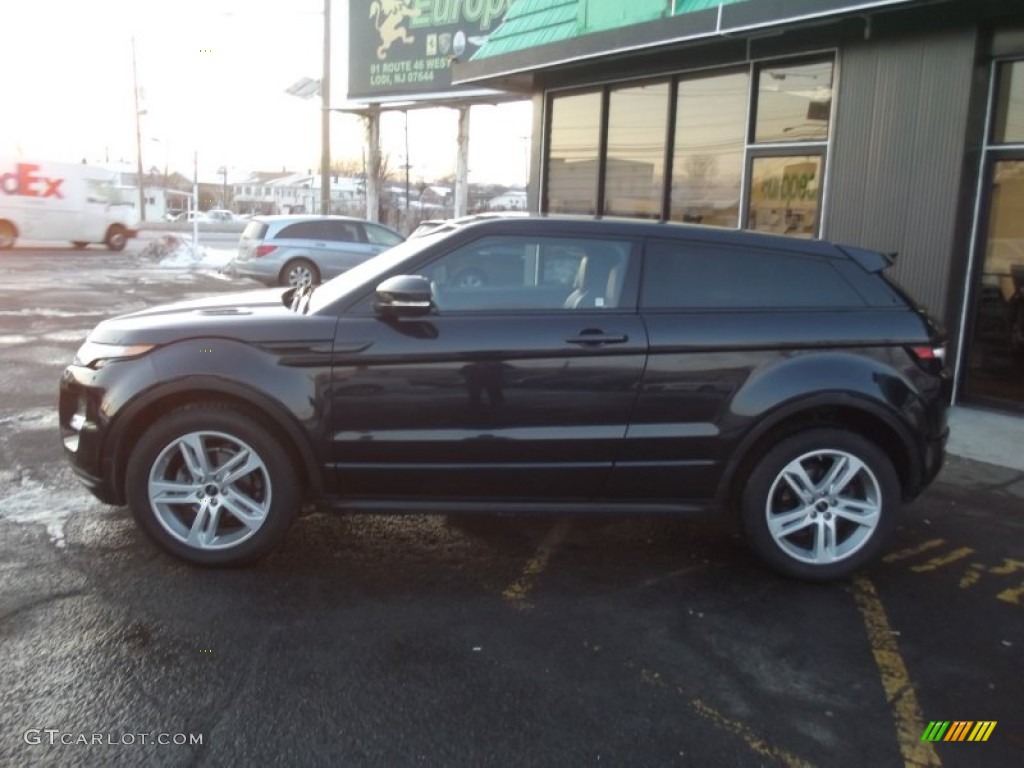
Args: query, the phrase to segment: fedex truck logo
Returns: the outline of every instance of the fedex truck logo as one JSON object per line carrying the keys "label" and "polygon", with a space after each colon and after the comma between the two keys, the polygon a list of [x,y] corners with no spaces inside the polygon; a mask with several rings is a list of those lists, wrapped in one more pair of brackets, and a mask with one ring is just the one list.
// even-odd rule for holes
{"label": "fedex truck logo", "polygon": [[60,188],[65,179],[61,178],[49,178],[38,174],[40,166],[35,164],[23,163],[18,163],[14,171],[0,175],[0,191],[6,195],[16,195],[45,198],[52,197],[63,199],[63,195]]}

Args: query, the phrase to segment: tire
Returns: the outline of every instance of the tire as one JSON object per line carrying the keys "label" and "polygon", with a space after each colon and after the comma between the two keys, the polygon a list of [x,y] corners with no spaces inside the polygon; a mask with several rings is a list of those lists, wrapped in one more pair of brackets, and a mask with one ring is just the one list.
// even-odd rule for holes
{"label": "tire", "polygon": [[72,241],[72,244],[75,249],[83,249],[88,246],[88,242],[84,241]]}
{"label": "tire", "polygon": [[17,239],[17,232],[12,224],[0,220],[0,250],[12,249]]}
{"label": "tire", "polygon": [[279,278],[280,285],[293,287],[309,283],[314,284],[319,284],[320,280],[320,274],[318,269],[315,264],[308,260],[303,258],[299,258],[288,262],[281,271]]}
{"label": "tire", "polygon": [[[197,565],[213,567],[242,565],[259,559],[280,547],[299,508],[301,496],[295,468],[280,444],[250,416],[226,405],[211,403],[178,408],[157,421],[144,433],[133,451],[126,470],[127,503],[140,527],[157,545],[175,557]],[[232,463],[243,462],[241,472]]]}
{"label": "tire", "polygon": [[126,230],[122,227],[118,225],[113,225],[108,230],[104,242],[108,249],[112,251],[122,251],[125,247],[128,239]]}
{"label": "tire", "polygon": [[749,545],[768,566],[785,575],[812,581],[823,581],[845,577],[876,557],[899,516],[901,500],[900,484],[891,460],[881,448],[860,435],[840,429],[820,428],[801,432],[784,439],[767,450],[753,468],[741,498],[740,517]]}

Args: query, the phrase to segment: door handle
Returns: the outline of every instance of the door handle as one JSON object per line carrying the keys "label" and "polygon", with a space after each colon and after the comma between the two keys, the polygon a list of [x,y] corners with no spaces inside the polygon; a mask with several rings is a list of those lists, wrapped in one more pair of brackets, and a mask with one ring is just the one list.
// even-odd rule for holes
{"label": "door handle", "polygon": [[625,343],[629,340],[627,334],[607,334],[598,330],[585,330],[578,335],[570,337],[565,341],[570,344],[587,345],[599,345]]}

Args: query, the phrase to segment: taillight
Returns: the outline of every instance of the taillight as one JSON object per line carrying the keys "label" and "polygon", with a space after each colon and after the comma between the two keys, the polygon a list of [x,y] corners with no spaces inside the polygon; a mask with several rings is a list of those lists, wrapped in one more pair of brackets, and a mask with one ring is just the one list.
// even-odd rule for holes
{"label": "taillight", "polygon": [[940,372],[944,366],[946,354],[946,348],[945,344],[930,344],[910,347],[909,351],[919,365],[926,370],[935,373]]}
{"label": "taillight", "polygon": [[257,246],[254,253],[255,257],[260,257],[268,255],[274,251],[278,247],[270,245],[261,245]]}

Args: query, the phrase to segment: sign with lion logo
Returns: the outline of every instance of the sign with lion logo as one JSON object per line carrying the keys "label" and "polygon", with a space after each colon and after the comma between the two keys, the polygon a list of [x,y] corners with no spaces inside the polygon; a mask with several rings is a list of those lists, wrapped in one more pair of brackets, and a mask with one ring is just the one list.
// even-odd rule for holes
{"label": "sign with lion logo", "polygon": [[459,90],[452,88],[450,66],[454,59],[468,59],[501,22],[512,0],[350,0],[349,37],[349,98],[369,101],[396,95],[436,94],[455,95]]}

